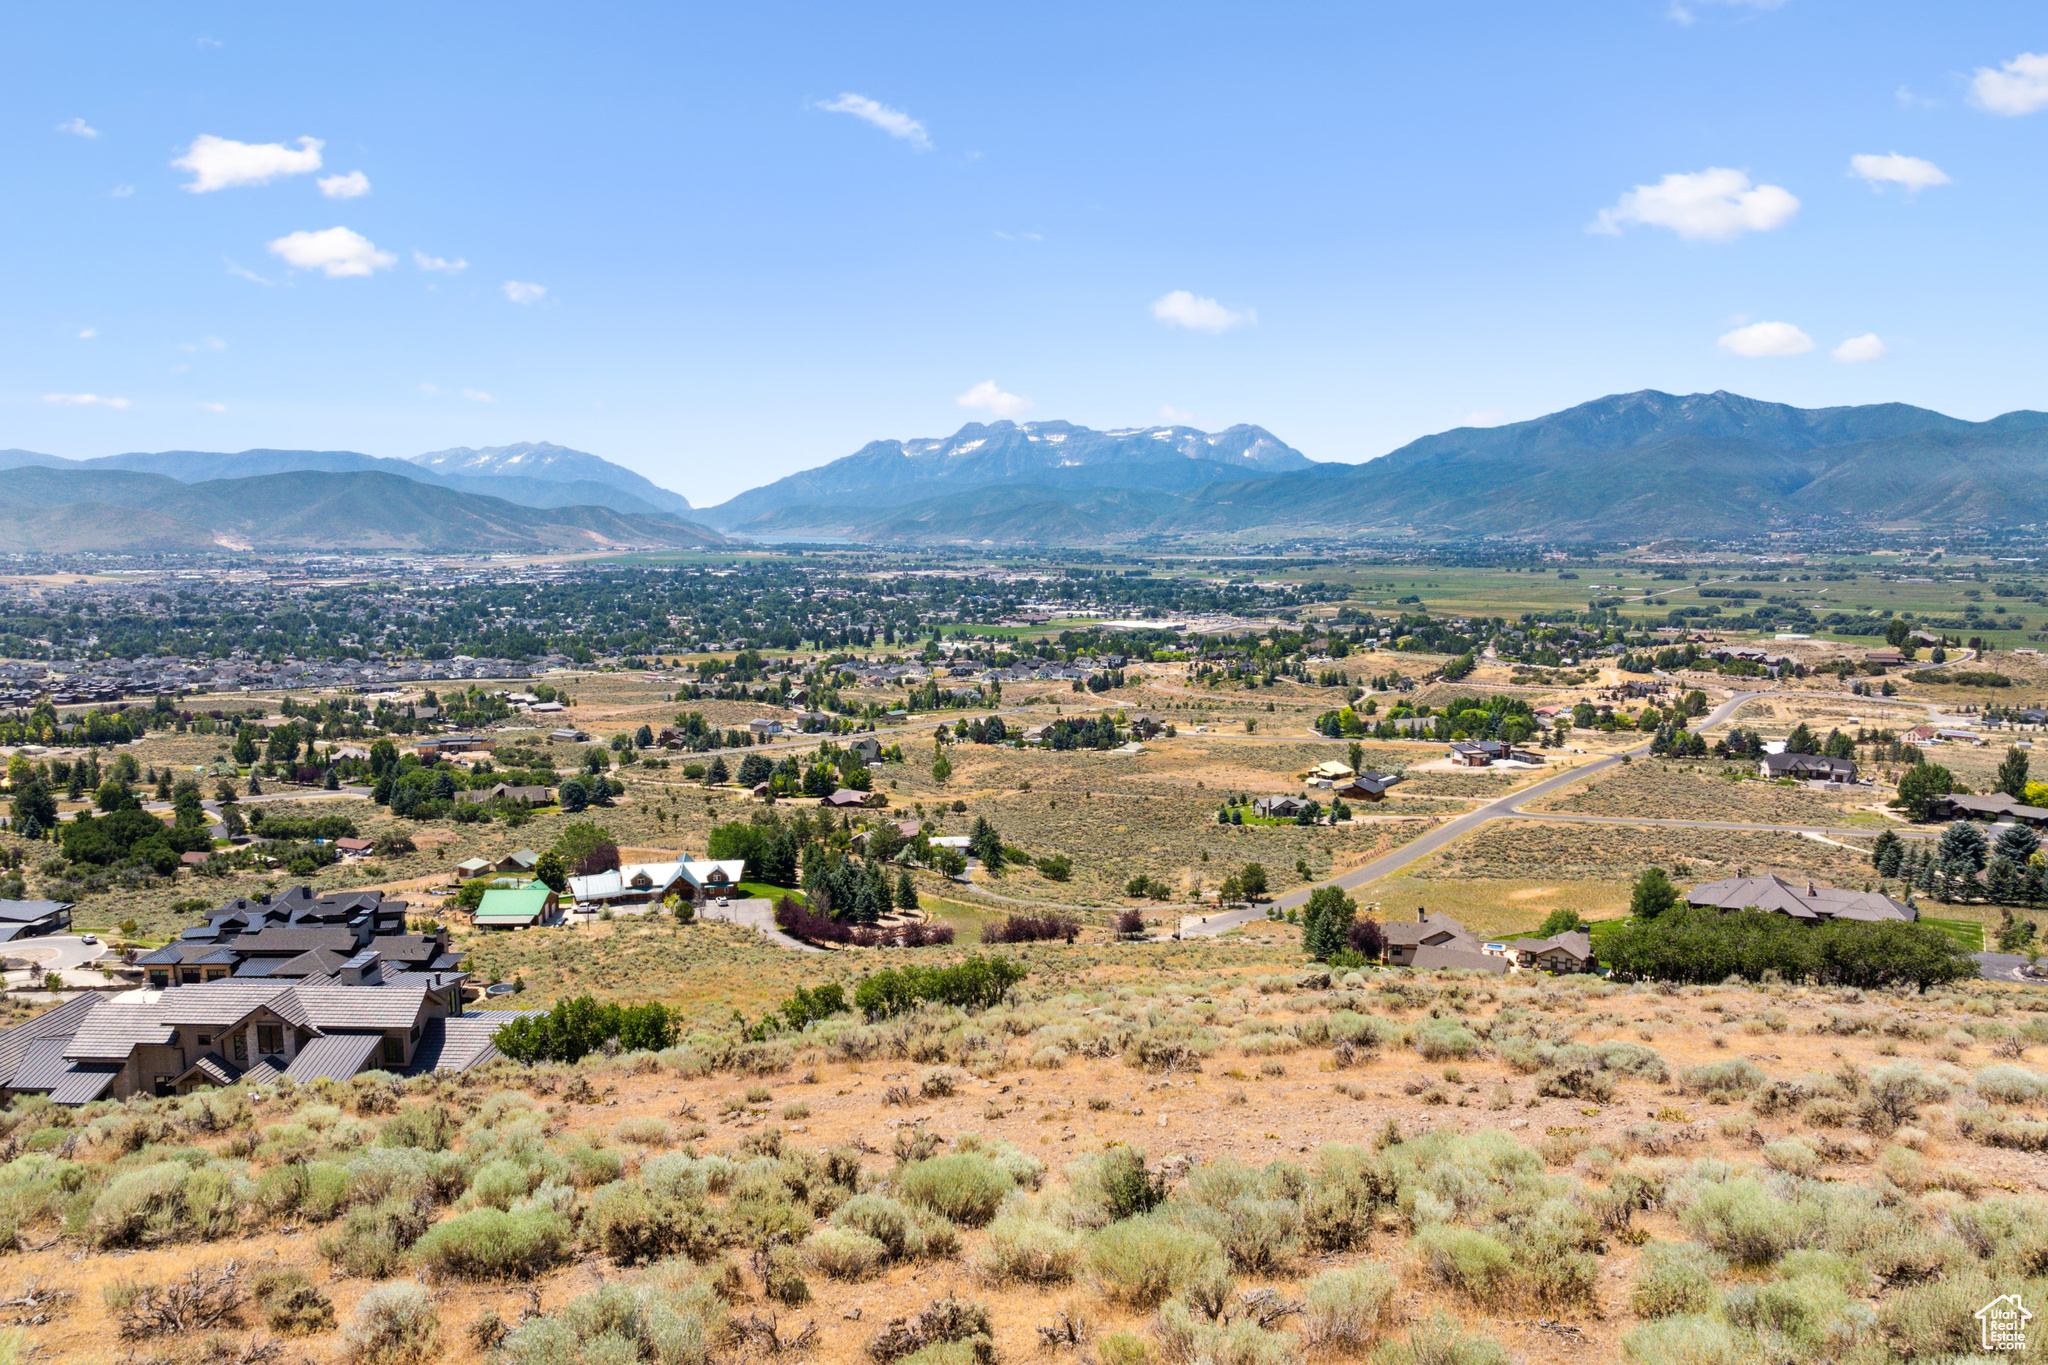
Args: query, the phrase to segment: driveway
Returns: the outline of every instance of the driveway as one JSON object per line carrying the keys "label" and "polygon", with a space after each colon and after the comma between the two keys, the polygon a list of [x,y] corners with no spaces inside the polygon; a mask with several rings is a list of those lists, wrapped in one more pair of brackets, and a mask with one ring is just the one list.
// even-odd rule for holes
{"label": "driveway", "polygon": [[730,901],[723,907],[710,903],[699,906],[698,918],[718,920],[752,928],[780,946],[799,951],[818,953],[825,951],[814,945],[805,943],[784,933],[775,926],[773,918],[773,904],[765,898],[753,897]]}
{"label": "driveway", "polygon": [[2009,981],[2036,986],[2048,986],[2048,979],[2026,975],[2021,969],[2027,967],[2027,958],[2018,955],[1986,951],[1974,955],[1980,964],[1981,974],[1986,980]]}

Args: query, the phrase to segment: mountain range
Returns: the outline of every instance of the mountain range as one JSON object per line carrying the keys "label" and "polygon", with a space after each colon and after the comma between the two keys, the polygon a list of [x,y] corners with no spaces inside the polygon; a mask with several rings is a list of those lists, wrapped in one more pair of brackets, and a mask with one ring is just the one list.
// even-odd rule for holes
{"label": "mountain range", "polygon": [[486,495],[533,508],[598,507],[632,515],[685,514],[692,511],[688,500],[621,466],[588,453],[543,442],[480,449],[462,448],[430,452],[404,460],[346,451],[252,449],[233,453],[192,451],[133,452],[78,461],[22,450],[0,451],[0,470],[24,466],[161,474],[185,483],[303,471],[384,473],[454,491]]}
{"label": "mountain range", "polygon": [[698,511],[700,518],[735,535],[773,539],[809,537],[878,542],[1104,543],[1152,537],[1289,538],[1304,535],[1411,535],[1432,538],[1496,537],[1569,541],[1687,537],[1740,538],[1777,530],[1836,527],[2016,527],[2048,522],[2048,413],[2020,411],[1976,423],[1899,403],[1808,410],[1723,392],[1678,396],[1649,390],[1603,398],[1529,421],[1435,433],[1363,464],[1314,463],[1257,426],[1239,426],[1211,435],[1178,426],[1098,433],[1064,423],[969,425],[944,441],[874,442],[854,454]]}
{"label": "mountain range", "polygon": [[948,438],[873,441],[855,452],[704,509],[601,457],[545,443],[441,450],[398,461],[347,451],[154,452],[72,461],[26,451],[0,452],[0,549],[199,550],[223,547],[537,551],[810,539],[882,543],[1106,544],[1154,539],[1286,539],[1312,535],[1609,542],[1671,538],[1733,539],[1795,529],[2018,528],[2048,524],[2048,413],[2021,410],[1978,423],[1899,403],[1807,409],[1720,392],[1679,396],[1647,390],[1605,397],[1525,422],[1438,432],[1361,464],[1318,463],[1254,424],[1208,433],[1180,425],[1097,431],[1062,421],[970,423]]}
{"label": "mountain range", "polygon": [[186,483],[159,472],[17,463],[0,482],[0,551],[186,553],[227,550],[326,551],[349,549],[439,552],[517,552],[602,551],[630,547],[692,547],[727,543],[722,534],[666,514],[629,514],[598,506],[536,508],[376,470],[299,469]]}

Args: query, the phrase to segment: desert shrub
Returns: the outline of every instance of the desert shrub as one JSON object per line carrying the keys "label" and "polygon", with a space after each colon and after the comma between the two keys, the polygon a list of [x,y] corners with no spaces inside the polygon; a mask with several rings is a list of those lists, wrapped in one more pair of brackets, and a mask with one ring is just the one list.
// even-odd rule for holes
{"label": "desert shrub", "polygon": [[316,1245],[321,1255],[344,1273],[363,1278],[385,1278],[399,1270],[406,1255],[428,1226],[428,1215],[424,1206],[416,1200],[395,1197],[352,1209],[339,1227],[320,1237]]}
{"label": "desert shrub", "polygon": [[449,1152],[435,1152],[412,1148],[374,1148],[359,1153],[348,1162],[352,1201],[358,1204],[378,1202],[391,1197],[432,1203],[448,1201],[460,1195],[468,1185],[470,1162],[466,1155]]}
{"label": "desert shrub", "polygon": [[1077,1226],[1096,1227],[1151,1210],[1166,1199],[1164,1174],[1148,1169],[1144,1151],[1120,1143],[1103,1152],[1080,1157],[1066,1168],[1068,1183],[1066,1195],[1070,1220]]}
{"label": "desert shrub", "polygon": [[344,1358],[360,1365],[422,1365],[438,1356],[439,1320],[432,1299],[425,1287],[413,1282],[375,1286],[362,1297],[343,1333]]}
{"label": "desert shrub", "polygon": [[1688,1092],[1706,1094],[1716,1093],[1737,1094],[1748,1093],[1764,1083],[1767,1078],[1760,1069],[1744,1059],[1731,1059],[1726,1061],[1702,1064],[1686,1068],[1680,1074],[1680,1086]]}
{"label": "desert shrub", "polygon": [[1396,1185],[1381,1156],[1367,1148],[1334,1144],[1323,1147],[1318,1154],[1316,1168],[1300,1201],[1302,1233],[1309,1246],[1318,1251],[1345,1251],[1362,1244],[1369,1235],[1377,1208],[1393,1201]]}
{"label": "desert shrub", "polygon": [[1412,1327],[1404,1340],[1387,1342],[1372,1356],[1373,1365],[1508,1365],[1508,1355],[1498,1343],[1490,1339],[1463,1333],[1453,1319],[1439,1310],[1426,1321]]}
{"label": "desert shrub", "polygon": [[955,1152],[912,1163],[903,1169],[898,1179],[906,1197],[954,1221],[970,1227],[982,1227],[994,1217],[1005,1195],[1016,1186],[1010,1174],[985,1155],[968,1152]]}
{"label": "desert shrub", "polygon": [[1618,1091],[1613,1077],[1603,1070],[1590,1066],[1576,1066],[1565,1069],[1545,1071],[1538,1076],[1534,1087],[1540,1096],[1586,1100],[1601,1103],[1612,1102]]}
{"label": "desert shrub", "polygon": [[1462,1292],[1480,1305],[1493,1305],[1505,1301],[1515,1277],[1514,1256],[1505,1243],[1483,1231],[1446,1224],[1438,1224],[1421,1229],[1410,1242],[1410,1251],[1431,1277]]}
{"label": "desert shrub", "polygon": [[607,1149],[581,1145],[570,1150],[567,1155],[572,1182],[580,1189],[593,1189],[621,1178],[624,1170],[623,1158],[617,1153]]}
{"label": "desert shrub", "polygon": [[913,1318],[894,1319],[867,1345],[867,1355],[878,1365],[899,1361],[920,1360],[930,1365],[994,1365],[995,1354],[989,1310],[985,1306],[948,1295]]}
{"label": "desert shrub", "polygon": [[1479,1042],[1475,1035],[1461,1024],[1449,1019],[1434,1019],[1425,1021],[1416,1028],[1412,1040],[1415,1050],[1428,1060],[1461,1059],[1475,1055],[1479,1049]]}
{"label": "desert shrub", "polygon": [[336,1324],[333,1303],[302,1271],[288,1268],[274,1268],[256,1273],[251,1283],[252,1296],[261,1310],[268,1330],[280,1335],[309,1335],[328,1330]]}
{"label": "desert shrub", "polygon": [[1096,1341],[1096,1351],[1103,1365],[1150,1365],[1151,1351],[1145,1340],[1131,1332],[1121,1331],[1103,1334]]}
{"label": "desert shrub", "polygon": [[1299,1229],[1299,1210],[1288,1188],[1300,1171],[1276,1165],[1260,1172],[1227,1158],[1200,1168],[1189,1178],[1185,1196],[1166,1205],[1177,1221],[1215,1236],[1234,1268],[1241,1272],[1265,1271],[1290,1254]]}
{"label": "desert shrub", "polygon": [[378,1138],[379,1146],[414,1148],[432,1151],[446,1150],[457,1128],[454,1117],[445,1106],[434,1104],[404,1110],[385,1123]]}
{"label": "desert shrub", "polygon": [[670,1126],[657,1116],[645,1115],[621,1119],[612,1130],[615,1139],[644,1146],[664,1146],[670,1141]]}
{"label": "desert shrub", "polygon": [[984,1245],[975,1256],[973,1270],[988,1283],[1022,1282],[1036,1284],[1065,1283],[1074,1277],[1087,1251],[1081,1236],[1044,1219],[1021,1213],[1005,1212],[991,1222]]}
{"label": "desert shrub", "polygon": [[1045,1163],[1008,1141],[1000,1138],[988,1138],[976,1133],[964,1133],[954,1140],[954,1150],[966,1153],[978,1153],[993,1161],[1008,1174],[1019,1188],[1036,1190],[1042,1182],[1046,1169]]}
{"label": "desert shrub", "polygon": [[1764,1146],[1761,1153],[1768,1166],[1795,1176],[1808,1177],[1818,1170],[1821,1163],[1819,1156],[1812,1147],[1797,1138],[1787,1138]]}
{"label": "desert shrub", "polygon": [[487,1161],[476,1170],[471,1182],[469,1195],[478,1204],[508,1210],[513,1202],[526,1196],[540,1177],[540,1171],[508,1158],[499,1157]]}
{"label": "desert shrub", "polygon": [[586,1240],[618,1264],[630,1264],[680,1252],[696,1257],[710,1253],[723,1238],[720,1226],[704,1195],[703,1185],[689,1173],[664,1172],[651,1161],[640,1183],[616,1182],[600,1187],[592,1196],[582,1225]]}
{"label": "desert shrub", "polygon": [[1726,1260],[1711,1250],[1691,1243],[1652,1242],[1644,1247],[1636,1279],[1629,1296],[1629,1310],[1642,1319],[1710,1312],[1718,1299],[1714,1280],[1726,1271]]}
{"label": "desert shrub", "polygon": [[[43,1154],[30,1153],[0,1166],[0,1247],[12,1246],[22,1230],[64,1214],[68,1206],[82,1197],[90,1170],[81,1164]],[[23,1106],[23,1099],[16,1099],[17,1110]]]}
{"label": "desert shrub", "polygon": [[1603,1069],[1660,1085],[1669,1081],[1671,1068],[1655,1050],[1643,1045],[1620,1040],[1609,1040],[1595,1046],[1594,1050]]}
{"label": "desert shrub", "polygon": [[1215,1237],[1186,1227],[1157,1212],[1121,1219],[1095,1233],[1089,1244],[1089,1261],[1109,1298],[1135,1307],[1149,1308],[1192,1287],[1205,1287],[1228,1281],[1228,1263]]}
{"label": "desert shrub", "polygon": [[1720,1317],[1686,1312],[1639,1325],[1622,1335],[1623,1347],[1629,1358],[1643,1365],[1748,1365],[1760,1358],[1753,1341]]}
{"label": "desert shrub", "polygon": [[124,1172],[111,1179],[93,1201],[87,1224],[87,1240],[96,1249],[109,1249],[169,1238],[177,1233],[183,1208],[185,1185],[193,1170],[183,1162],[166,1161]]}
{"label": "desert shrub", "polygon": [[[885,1258],[901,1260],[924,1255],[927,1249],[926,1230],[919,1217],[920,1212],[892,1198],[871,1193],[853,1196],[834,1213],[830,1220],[835,1227],[860,1233],[880,1243]],[[924,1210],[924,1219],[936,1219],[936,1215]]]}
{"label": "desert shrub", "polygon": [[1700,1184],[1690,1204],[1681,1211],[1680,1222],[1693,1236],[1736,1261],[1752,1265],[1768,1264],[1795,1246],[1805,1245],[1815,1232],[1815,1222],[1824,1212],[1808,1202],[1783,1198],[1750,1175]]}
{"label": "desert shrub", "polygon": [[1187,1304],[1177,1300],[1162,1303],[1155,1325],[1161,1359],[1181,1365],[1199,1361],[1207,1365],[1287,1365],[1294,1358],[1289,1338],[1266,1329],[1249,1317],[1241,1317],[1217,1322],[1190,1310]]}
{"label": "desert shrub", "polygon": [[1738,1284],[1723,1295],[1723,1312],[1734,1325],[1782,1340],[1808,1358],[1818,1355],[1825,1338],[1825,1329],[1849,1303],[1849,1296],[1838,1279],[1825,1274],[1787,1276],[1761,1284]]}
{"label": "desert shrub", "polygon": [[889,1251],[881,1240],[850,1227],[828,1225],[813,1231],[804,1244],[804,1252],[810,1264],[830,1278],[844,1280],[862,1280],[871,1276],[890,1259]]}
{"label": "desert shrub", "polygon": [[1392,1274],[1377,1263],[1367,1262],[1348,1268],[1325,1271],[1309,1282],[1303,1295],[1304,1308],[1301,1319],[1302,1345],[1317,1350],[1356,1351],[1370,1345],[1393,1319],[1393,1298],[1398,1286]]}
{"label": "desert shrub", "polygon": [[1996,1103],[2015,1104],[2029,1104],[2048,1099],[2048,1075],[2020,1066],[2003,1064],[1986,1067],[1976,1073],[1974,1085],[1978,1094]]}
{"label": "desert shrub", "polygon": [[551,1208],[528,1208],[512,1213],[484,1207],[437,1224],[418,1239],[413,1252],[429,1273],[467,1280],[499,1281],[531,1277],[549,1268],[561,1257],[572,1237],[568,1220]]}

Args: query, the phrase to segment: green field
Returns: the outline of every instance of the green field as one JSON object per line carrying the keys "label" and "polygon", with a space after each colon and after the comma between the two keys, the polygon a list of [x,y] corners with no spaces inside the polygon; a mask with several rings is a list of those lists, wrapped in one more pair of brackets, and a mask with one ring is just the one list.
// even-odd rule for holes
{"label": "green field", "polygon": [[1983,951],[1985,947],[1984,926],[1974,921],[1958,919],[1935,918],[1923,915],[1919,922],[1925,926],[1936,929],[1952,938],[1968,951],[1973,953]]}

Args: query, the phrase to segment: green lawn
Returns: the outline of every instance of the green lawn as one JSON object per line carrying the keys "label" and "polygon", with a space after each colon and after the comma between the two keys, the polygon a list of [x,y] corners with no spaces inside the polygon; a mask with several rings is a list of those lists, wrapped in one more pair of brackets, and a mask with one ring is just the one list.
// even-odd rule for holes
{"label": "green lawn", "polygon": [[1919,923],[1945,933],[1968,951],[1975,953],[1985,950],[1984,929],[1981,924],[1971,920],[1935,918],[1923,915]]}

